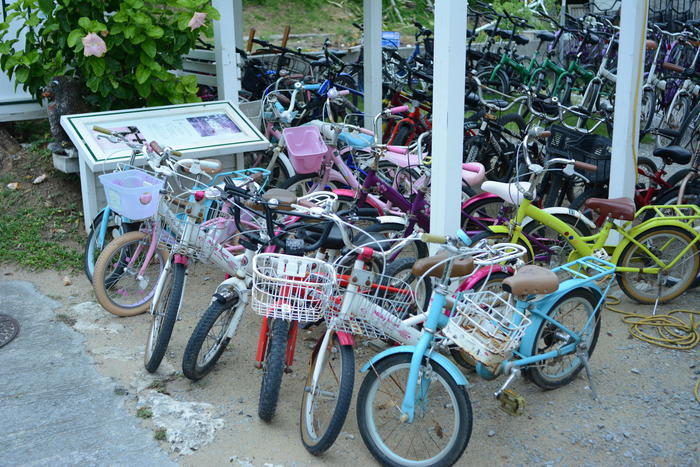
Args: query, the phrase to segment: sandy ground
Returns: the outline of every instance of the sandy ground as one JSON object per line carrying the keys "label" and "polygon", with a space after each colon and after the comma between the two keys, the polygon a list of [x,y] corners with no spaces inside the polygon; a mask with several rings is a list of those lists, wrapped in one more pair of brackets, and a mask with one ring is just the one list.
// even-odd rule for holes
{"label": "sandy ground", "polygon": [[[692,397],[692,387],[700,372],[698,351],[675,351],[658,348],[629,337],[620,316],[605,310],[600,340],[592,359],[593,378],[599,397],[594,401],[583,373],[571,384],[558,390],[545,392],[525,380],[516,381],[511,387],[526,398],[525,415],[514,417],[501,412],[492,394],[504,380],[485,381],[466,371],[474,414],[474,426],[471,441],[458,465],[700,465],[700,405]],[[214,371],[195,384],[183,377],[180,368],[183,349],[221,274],[202,266],[189,277],[182,321],[177,323],[166,359],[156,375],[148,375],[143,368],[142,357],[150,317],[146,315],[123,319],[109,314],[96,305],[91,287],[83,276],[72,276],[72,284],[64,287],[63,276],[53,271],[27,272],[6,265],[0,266],[0,279],[31,281],[43,293],[65,305],[56,311],[56,317],[86,335],[86,351],[92,355],[100,373],[112,378],[117,389],[126,392],[134,415],[152,380],[165,380],[160,389],[176,400],[211,403],[214,418],[221,420],[211,442],[187,455],[175,451],[168,441],[160,444],[181,465],[278,465],[375,465],[364,445],[358,431],[353,407],[336,444],[320,459],[307,454],[299,439],[299,408],[310,349],[320,331],[301,331],[293,373],[285,375],[277,415],[271,424],[262,423],[256,415],[261,373],[253,365],[260,319],[249,312]],[[700,308],[700,291],[695,289],[660,311],[669,311],[674,308]],[[362,345],[356,355],[356,368],[368,360],[376,350]],[[622,299],[626,310],[642,311],[640,307]],[[142,421],[147,428],[155,428],[153,419]],[[363,376],[357,372],[355,385],[358,389]]]}

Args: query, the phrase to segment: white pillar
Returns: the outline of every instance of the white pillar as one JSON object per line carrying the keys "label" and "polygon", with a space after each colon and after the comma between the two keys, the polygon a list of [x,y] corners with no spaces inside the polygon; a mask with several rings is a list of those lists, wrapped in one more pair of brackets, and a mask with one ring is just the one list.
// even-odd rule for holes
{"label": "white pillar", "polygon": [[463,155],[465,72],[467,1],[437,0],[435,4],[435,19],[433,106],[431,208],[431,217],[430,228],[432,233],[453,235],[460,226],[461,176],[461,166]]}
{"label": "white pillar", "polygon": [[242,0],[233,0],[233,10],[234,8],[233,16],[236,40],[235,44],[239,49],[244,49],[244,41],[243,34],[244,36],[243,25],[243,15]]}
{"label": "white pillar", "polygon": [[213,5],[220,13],[222,19],[214,22],[215,48],[215,53],[217,77],[218,96],[220,100],[227,99],[238,105],[238,95],[240,88],[238,57],[234,47],[241,42],[242,31],[235,26],[243,20],[236,21],[235,16],[241,16],[241,0],[213,0]]}
{"label": "white pillar", "polygon": [[[382,61],[381,46],[382,24],[382,0],[363,0],[364,22],[364,55],[363,59],[364,73],[364,103],[365,127],[372,130],[373,119],[382,109]],[[377,135],[378,139],[381,143],[381,135]]]}
{"label": "white pillar", "polygon": [[642,82],[648,8],[648,0],[622,0],[620,31],[615,103],[612,154],[609,190],[609,198],[626,197],[633,198],[635,190],[637,153],[639,144],[639,128]]}

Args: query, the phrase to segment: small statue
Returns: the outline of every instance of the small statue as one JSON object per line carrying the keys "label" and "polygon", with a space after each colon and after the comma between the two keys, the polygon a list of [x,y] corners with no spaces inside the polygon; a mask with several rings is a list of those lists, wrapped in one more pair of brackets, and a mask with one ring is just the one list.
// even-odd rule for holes
{"label": "small statue", "polygon": [[62,154],[66,154],[67,150],[73,148],[72,144],[68,136],[60,125],[60,116],[65,115],[83,113],[87,112],[88,108],[82,97],[83,86],[77,79],[66,76],[57,76],[52,78],[44,89],[42,95],[47,98],[50,102],[47,108],[51,134],[54,140],[46,146],[53,153]]}

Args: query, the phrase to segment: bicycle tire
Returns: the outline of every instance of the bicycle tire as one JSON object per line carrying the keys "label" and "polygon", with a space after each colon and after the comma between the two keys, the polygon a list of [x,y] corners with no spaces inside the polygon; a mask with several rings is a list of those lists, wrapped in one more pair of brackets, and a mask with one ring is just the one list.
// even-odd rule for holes
{"label": "bicycle tire", "polygon": [[645,88],[642,92],[640,111],[640,139],[648,133],[651,128],[656,112],[656,93],[655,88],[651,87],[649,88]]}
{"label": "bicycle tire", "polygon": [[264,421],[269,423],[275,415],[286,361],[286,351],[289,329],[289,322],[282,319],[272,319],[268,321],[269,327],[267,349],[263,370],[259,402],[258,413],[259,418]]}
{"label": "bicycle tire", "polygon": [[[529,379],[540,388],[547,390],[559,388],[572,382],[584,367],[584,363],[574,352],[528,365],[524,372]],[[592,355],[597,342],[601,327],[600,310],[598,306],[600,296],[596,297],[590,290],[583,288],[576,288],[565,294],[556,301],[546,314],[551,318],[556,320],[576,334],[583,331],[573,324],[563,322],[560,311],[568,303],[577,300],[585,306],[583,310],[586,314],[582,321],[581,328],[586,325],[591,315],[594,315],[592,333],[589,333],[590,339],[586,344],[588,357]],[[549,321],[543,319],[536,332],[532,347],[528,349],[519,349],[528,356],[534,356],[557,350],[562,345],[568,344],[569,336],[563,339],[561,330]],[[554,374],[551,373],[555,366],[553,363],[570,361],[569,366]]]}
{"label": "bicycle tire", "polygon": [[514,176],[516,148],[522,138],[526,125],[522,116],[516,113],[513,113],[502,116],[496,120],[497,125],[509,131],[515,135],[513,136],[494,128],[489,129],[491,137],[495,138],[500,148],[494,148],[492,142],[487,142],[489,151],[484,154],[482,152],[481,162],[485,167],[489,180],[508,182]]}
{"label": "bicycle tire", "polygon": [[674,144],[678,144],[688,149],[694,154],[700,149],[700,103],[697,103],[688,113],[680,128],[680,136],[673,141]]}
{"label": "bicycle tire", "polygon": [[[300,414],[300,430],[302,442],[307,451],[313,455],[320,455],[331,447],[342,429],[350,407],[354,385],[355,363],[352,345],[341,345],[337,335],[333,334],[326,353],[325,364],[331,365],[336,360],[341,366],[340,371],[334,370],[333,366],[323,366],[319,375],[319,384],[315,396],[310,389],[311,382],[315,368],[319,362],[320,352],[315,352],[309,365],[307,378],[302,399]],[[335,393],[330,419],[324,429],[320,422],[319,418],[315,416],[319,407],[318,401],[322,401],[328,397],[328,393]],[[330,376],[328,385],[320,382],[324,376]],[[335,382],[338,386],[337,392],[334,388],[326,389]],[[334,360],[333,354],[337,355]],[[323,391],[324,396],[320,397]]]}
{"label": "bicycle tire", "polygon": [[[669,276],[660,283],[655,274],[645,274],[641,272],[617,272],[617,278],[618,285],[627,296],[640,303],[653,304],[656,300],[656,292],[659,292],[659,303],[665,303],[672,300],[690,288],[695,281],[700,267],[700,249],[696,242],[681,260],[673,266],[674,271],[678,272],[677,267],[686,265],[680,278]],[[644,231],[633,239],[650,249],[657,258],[663,251],[650,243],[654,236],[667,236],[666,240],[661,243],[666,251],[672,244],[671,238],[675,236],[680,242],[678,246],[679,252],[695,239],[685,229],[675,226],[660,225]],[[634,243],[630,242],[623,249],[617,262],[617,267],[625,267],[646,268],[658,267],[655,262],[642,251],[638,254],[638,258],[632,256],[639,247]],[[667,263],[677,256],[667,258],[662,262]],[[664,295],[663,290],[668,287],[669,292]],[[641,285],[646,282],[646,287]],[[642,265],[637,264],[641,261]]]}
{"label": "bicycle tire", "polygon": [[[222,355],[230,341],[230,337],[225,337],[233,320],[237,320],[236,327],[239,323],[246,304],[237,297],[227,301],[214,299],[198,322],[187,344],[183,355],[182,368],[183,374],[189,379],[195,381],[201,379],[211,371]],[[212,336],[209,334],[222,317],[224,321],[219,324],[219,331]],[[205,343],[213,337],[213,342],[206,348]],[[203,357],[199,358],[203,351]]]}
{"label": "bicycle tire", "polygon": [[[409,285],[411,290],[416,292],[416,301],[419,308],[418,312],[428,310],[429,305],[432,294],[432,283],[428,277],[424,278],[419,285],[417,282],[418,278],[413,274],[412,269],[415,262],[414,258],[399,258],[388,265],[383,274],[389,278],[394,278],[399,279],[405,282]],[[401,319],[405,319],[408,316],[400,316]],[[422,286],[422,292],[417,289]]]}
{"label": "bicycle tire", "polygon": [[685,131],[684,124],[693,120],[689,118],[692,111],[692,101],[686,96],[681,96],[671,102],[674,105],[669,105],[663,118],[662,122],[664,129],[678,130],[680,134],[676,137],[672,138],[667,138],[660,134],[657,135],[657,146],[663,146],[678,144],[680,145],[685,140],[684,135]]}
{"label": "bicycle tire", "polygon": [[478,231],[484,231],[489,225],[495,225],[498,221],[498,216],[503,205],[504,201],[498,197],[494,196],[479,199],[470,203],[465,207],[462,208],[462,230],[467,232]]}
{"label": "bicycle tire", "polygon": [[[477,72],[476,77],[480,80],[481,84],[497,91],[503,94],[509,94],[510,88],[510,83],[507,74],[501,69],[498,70],[492,80],[491,76],[495,67],[486,67]],[[496,93],[489,93],[486,89],[483,93],[483,98],[487,100],[490,99],[500,99],[502,96]]]}
{"label": "bicycle tire", "polygon": [[147,340],[144,355],[144,367],[148,372],[153,373],[158,369],[165,355],[177,317],[184,290],[184,285],[186,269],[184,264],[175,263],[169,271],[164,272],[162,279],[163,284],[159,298],[153,305],[153,318]]}
{"label": "bicycle tire", "polygon": [[[401,353],[389,356],[372,365],[365,377],[359,391],[357,401],[357,423],[364,443],[376,460],[382,465],[401,466],[416,464],[422,461],[419,465],[452,465],[459,459],[468,444],[471,434],[473,420],[471,405],[466,388],[458,385],[449,373],[441,366],[433,363],[429,364],[432,371],[424,373],[424,379],[428,375],[436,375],[435,381],[426,386],[432,395],[440,388],[444,389],[445,396],[434,398],[440,403],[434,408],[424,408],[429,404],[427,397],[421,404],[423,408],[416,408],[416,413],[413,423],[402,422],[394,408],[396,404],[403,400],[404,392],[395,381],[403,382],[407,380],[412,354],[408,353]],[[386,413],[387,421],[381,428],[394,422],[390,430],[389,436],[397,431],[402,432],[415,428],[429,411],[431,426],[415,432],[426,433],[438,430],[443,435],[436,440],[447,438],[447,445],[434,455],[423,459],[408,459],[388,446],[386,441],[378,431],[376,419]],[[375,404],[378,394],[388,393],[390,390],[399,392],[389,401],[383,402]],[[453,423],[449,428],[436,413],[443,410],[447,413],[445,418]],[[392,381],[382,390],[379,386],[388,379]],[[426,451],[428,445],[416,442],[420,446],[425,446],[421,451]],[[427,366],[424,360],[421,367]],[[393,375],[402,372],[399,377]],[[390,407],[395,410],[386,410]]]}
{"label": "bicycle tire", "polygon": [[310,173],[308,174],[297,174],[289,178],[279,185],[279,188],[285,189],[293,192],[299,197],[317,191],[337,188],[334,182],[329,181],[327,186],[322,187],[320,183],[321,177],[315,173]]}
{"label": "bicycle tire", "polygon": [[[144,254],[150,240],[150,235],[144,232],[136,231],[122,235],[106,245],[96,262],[93,277],[93,288],[97,301],[107,311],[118,316],[132,316],[143,313],[148,310],[157,285],[158,279],[165,265],[167,254],[164,250],[156,249],[153,258],[158,263],[148,266],[143,276],[140,280],[135,276],[141,265],[139,261],[136,267],[132,270],[125,270],[124,263],[129,261],[130,254],[134,252],[131,248],[137,248],[141,246],[139,255]],[[127,286],[133,279],[135,303],[126,303],[125,301],[128,295]]]}
{"label": "bicycle tire", "polygon": [[[83,264],[84,271],[88,280],[92,282],[95,264],[100,252],[113,240],[125,233],[137,230],[137,226],[132,223],[118,223],[111,227],[111,218],[108,224],[106,235],[102,242],[102,249],[98,249],[96,229],[100,228],[105,211],[103,208],[95,217],[91,222],[84,249]],[[110,210],[110,218],[122,217]]]}

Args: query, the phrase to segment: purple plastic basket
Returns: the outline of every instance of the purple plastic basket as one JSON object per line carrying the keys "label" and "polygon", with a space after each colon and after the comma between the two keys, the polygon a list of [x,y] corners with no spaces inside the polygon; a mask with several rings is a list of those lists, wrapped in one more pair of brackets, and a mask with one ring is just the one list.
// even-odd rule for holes
{"label": "purple plastic basket", "polygon": [[296,173],[303,174],[315,173],[319,171],[324,157],[328,150],[327,146],[322,139],[318,128],[314,126],[287,127],[283,130],[283,134],[287,149],[287,153]]}
{"label": "purple plastic basket", "polygon": [[104,188],[108,206],[115,212],[132,220],[138,220],[150,217],[156,213],[160,197],[160,191],[163,186],[164,181],[138,169],[129,170],[100,175],[99,179]]}

